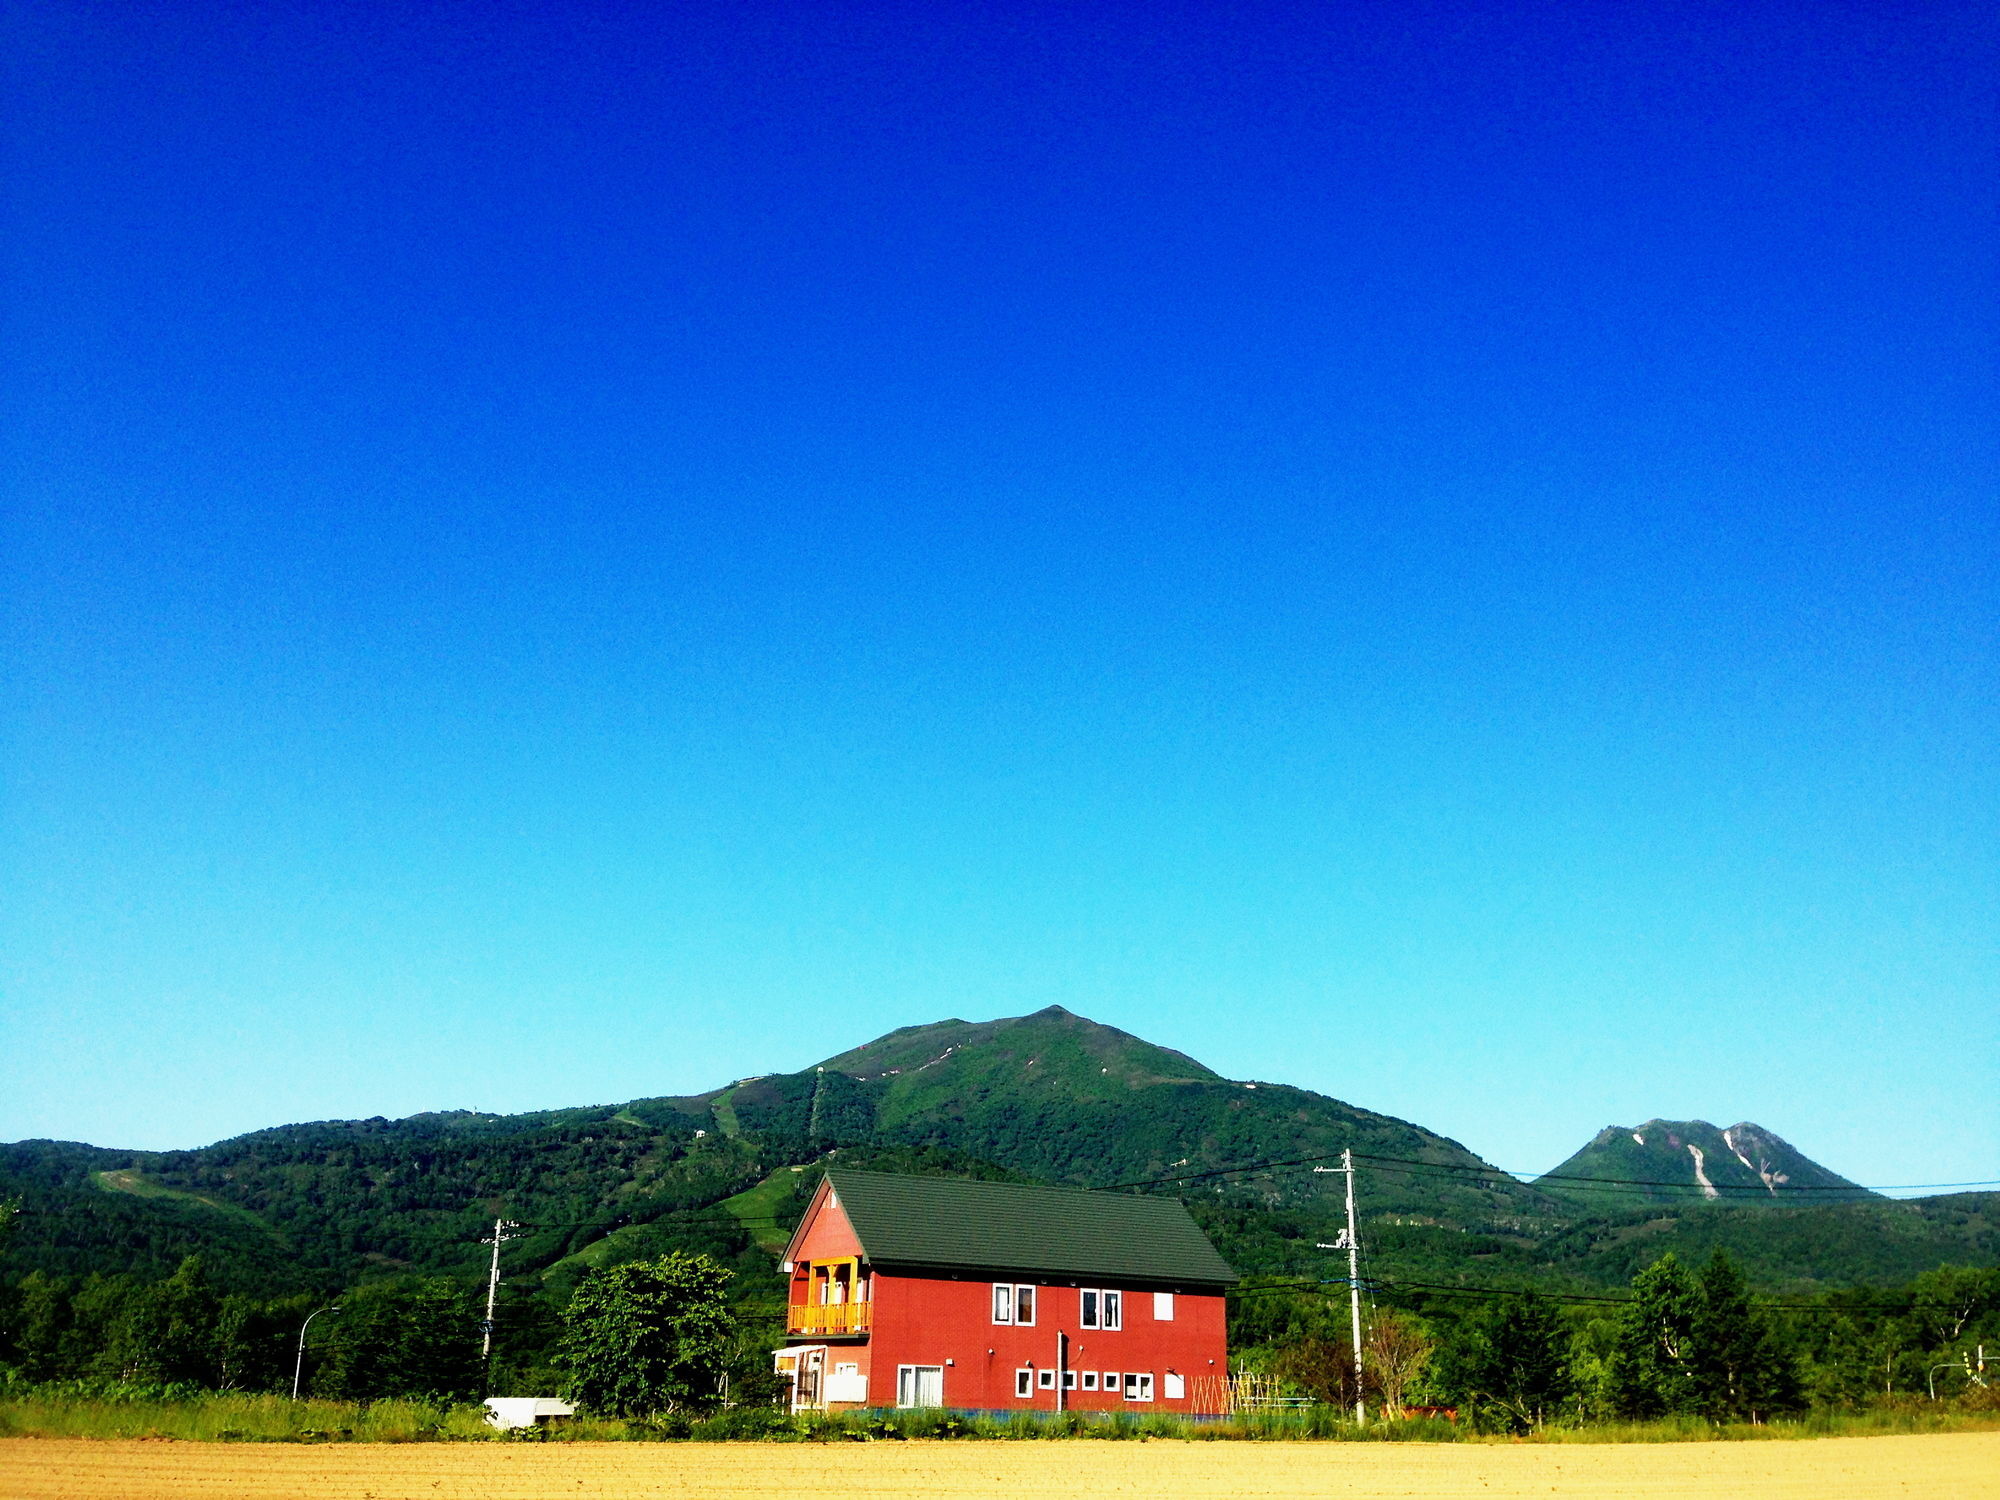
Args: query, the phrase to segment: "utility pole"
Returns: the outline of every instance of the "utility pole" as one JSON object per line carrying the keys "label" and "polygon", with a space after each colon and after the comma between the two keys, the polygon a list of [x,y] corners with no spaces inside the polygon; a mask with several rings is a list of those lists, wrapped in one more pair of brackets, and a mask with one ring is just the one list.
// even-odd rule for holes
{"label": "utility pole", "polygon": [[1365,1423],[1366,1417],[1358,1258],[1359,1248],[1355,1217],[1355,1182],[1352,1149],[1343,1149],[1340,1169],[1314,1167],[1315,1173],[1342,1173],[1346,1176],[1345,1192],[1346,1226],[1334,1244],[1319,1243],[1318,1249],[1347,1250],[1349,1261],[1351,1331],[1356,1387],[1355,1415],[1358,1423]]}
{"label": "utility pole", "polygon": [[492,1250],[485,1318],[483,1324],[482,1359],[490,1359],[495,1319],[495,1311],[500,1274],[500,1250],[503,1243],[520,1236],[507,1232],[521,1227],[518,1223],[496,1217],[491,1236],[481,1242],[492,1244]]}
{"label": "utility pole", "polygon": [[1363,1380],[1363,1363],[1358,1256],[1359,1249],[1355,1218],[1355,1175],[1351,1149],[1343,1149],[1342,1162],[1346,1177],[1346,1239],[1349,1258],[1351,1329],[1355,1366],[1357,1423],[1365,1423],[1366,1413]]}

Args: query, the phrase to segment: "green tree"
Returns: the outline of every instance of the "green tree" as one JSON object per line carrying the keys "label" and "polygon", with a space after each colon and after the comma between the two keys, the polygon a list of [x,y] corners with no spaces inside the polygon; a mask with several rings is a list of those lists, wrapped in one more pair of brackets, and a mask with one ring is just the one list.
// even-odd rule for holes
{"label": "green tree", "polygon": [[1640,1419],[1695,1412],[1700,1404],[1691,1364],[1702,1299],[1700,1287],[1671,1251],[1633,1278],[1631,1302],[1623,1309],[1608,1374],[1609,1397],[1618,1416]]}
{"label": "green tree", "polygon": [[675,1252],[655,1260],[635,1262],[593,1274],[578,1285],[564,1313],[556,1364],[566,1373],[566,1394],[585,1408],[606,1414],[639,1415],[712,1401],[731,1346],[732,1322],[724,1297],[731,1272],[704,1255]]}
{"label": "green tree", "polygon": [[200,1257],[186,1257],[173,1277],[157,1284],[131,1289],[110,1336],[111,1361],[127,1379],[213,1386],[219,1377],[215,1352],[215,1327],[219,1301],[205,1279]]}
{"label": "green tree", "polygon": [[15,1352],[23,1372],[32,1380],[50,1380],[67,1373],[63,1367],[64,1348],[71,1321],[69,1289],[65,1283],[35,1270],[25,1277],[18,1288],[16,1306]]}
{"label": "green tree", "polygon": [[1462,1325],[1448,1347],[1441,1372],[1441,1384],[1458,1402],[1471,1406],[1481,1421],[1519,1432],[1539,1427],[1554,1417],[1573,1389],[1568,1370],[1569,1336],[1553,1303],[1526,1295],[1508,1297],[1486,1308]]}
{"label": "green tree", "polygon": [[315,1395],[358,1400],[389,1398],[467,1399],[478,1395],[482,1382],[477,1316],[470,1293],[463,1287],[443,1278],[377,1283],[346,1296],[338,1320],[328,1330],[310,1383]]}
{"label": "green tree", "polygon": [[1712,1420],[1758,1420],[1797,1403],[1797,1382],[1789,1364],[1779,1350],[1764,1316],[1750,1302],[1747,1285],[1740,1271],[1723,1250],[1717,1248],[1700,1274],[1698,1302],[1691,1330],[1687,1368],[1693,1384],[1695,1409]]}

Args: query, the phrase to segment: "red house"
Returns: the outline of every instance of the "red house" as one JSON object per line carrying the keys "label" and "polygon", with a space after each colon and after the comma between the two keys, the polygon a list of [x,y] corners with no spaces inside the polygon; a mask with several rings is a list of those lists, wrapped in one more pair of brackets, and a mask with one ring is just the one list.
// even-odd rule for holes
{"label": "red house", "polygon": [[776,1368],[793,1381],[793,1410],[937,1406],[988,1412],[1064,1410],[1205,1413],[1221,1411],[1227,1369],[1224,1292],[1237,1279],[1178,1200],[1107,1192],[834,1169],[828,1172],[786,1250],[784,1268],[790,1277],[786,1346],[776,1354]]}

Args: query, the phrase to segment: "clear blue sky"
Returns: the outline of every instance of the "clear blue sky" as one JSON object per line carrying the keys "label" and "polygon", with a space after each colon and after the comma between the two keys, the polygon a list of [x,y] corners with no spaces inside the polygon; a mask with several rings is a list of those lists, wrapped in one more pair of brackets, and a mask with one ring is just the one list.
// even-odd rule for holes
{"label": "clear blue sky", "polygon": [[1602,1126],[1660,1115],[1756,1120],[1870,1183],[2000,1177],[2000,750],[1995,16],[1988,4],[1134,6],[43,4],[6,13],[4,823],[0,823],[0,1134],[175,1147],[292,1119],[615,1101],[800,1066],[897,1025],[1066,1005],[1247,1077],[1291,1081],[1419,1121],[1512,1168],[1547,1168]]}

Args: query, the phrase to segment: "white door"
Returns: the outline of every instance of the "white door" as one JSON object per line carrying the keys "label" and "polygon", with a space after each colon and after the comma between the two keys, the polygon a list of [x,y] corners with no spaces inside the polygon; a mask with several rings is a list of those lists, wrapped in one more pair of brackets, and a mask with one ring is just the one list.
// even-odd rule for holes
{"label": "white door", "polygon": [[936,1407],[943,1405],[942,1386],[943,1367],[939,1366],[900,1366],[898,1373],[898,1406],[903,1408],[922,1407]]}

